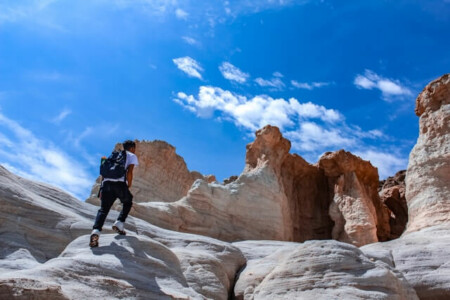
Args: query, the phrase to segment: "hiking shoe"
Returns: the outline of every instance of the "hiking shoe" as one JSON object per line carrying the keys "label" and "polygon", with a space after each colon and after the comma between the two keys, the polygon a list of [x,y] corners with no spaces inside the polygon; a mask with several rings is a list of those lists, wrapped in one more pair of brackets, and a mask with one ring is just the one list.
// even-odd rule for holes
{"label": "hiking shoe", "polygon": [[124,223],[118,220],[116,220],[112,227],[112,229],[116,232],[121,235],[125,235],[126,233],[124,229]]}
{"label": "hiking shoe", "polygon": [[94,229],[91,234],[90,238],[90,242],[89,245],[91,248],[96,247],[98,247],[98,242],[100,234],[100,231],[98,229]]}

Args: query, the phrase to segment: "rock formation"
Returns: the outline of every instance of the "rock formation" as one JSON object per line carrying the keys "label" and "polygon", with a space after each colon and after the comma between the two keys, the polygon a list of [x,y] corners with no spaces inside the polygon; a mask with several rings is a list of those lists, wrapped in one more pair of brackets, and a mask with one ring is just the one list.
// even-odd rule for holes
{"label": "rock formation", "polygon": [[406,177],[406,196],[409,212],[409,219],[407,227],[408,232],[416,231],[429,226],[441,224],[450,220],[450,100],[450,74],[447,74],[429,83],[419,95],[416,101],[416,115],[420,117],[420,128],[419,137],[415,146],[410,154]]}
{"label": "rock formation", "polygon": [[360,246],[369,243],[386,240],[389,236],[389,211],[381,202],[377,193],[378,179],[377,169],[369,163],[345,151],[325,154],[317,165],[311,165],[298,155],[289,153],[291,143],[282,136],[278,128],[269,125],[256,132],[256,140],[247,146],[246,165],[242,174],[237,178],[223,185],[216,182],[208,183],[204,180],[196,180],[186,196],[176,202],[164,203],[141,202],[136,204],[132,214],[163,228],[205,235],[227,241],[233,241],[247,239],[263,239],[293,241],[299,242],[312,239],[326,239],[333,238]]}
{"label": "rock formation", "polygon": [[379,260],[372,259],[354,246],[344,243],[329,240],[327,241],[308,241],[304,243],[295,243],[260,241],[249,241],[232,243],[243,252],[247,260],[246,268],[239,274],[234,290],[234,299],[387,299],[410,300],[419,299],[415,291],[410,285],[402,273],[397,271],[394,267]]}
{"label": "rock formation", "polygon": [[[333,241],[311,241],[303,244],[273,241],[250,241],[231,244],[206,237],[169,231],[156,227],[136,218],[129,217],[126,227],[128,234],[124,236],[115,235],[105,227],[100,239],[100,247],[91,249],[87,245],[96,207],[79,201],[60,190],[17,177],[0,166],[0,202],[2,209],[0,222],[0,299],[89,299],[93,297],[108,299],[231,299],[315,298],[378,299],[417,299],[416,295],[403,274],[390,264],[369,254],[365,254],[352,245]],[[449,296],[450,292],[444,285],[436,292]],[[111,212],[106,224],[111,224],[118,212]],[[418,271],[418,266],[412,263],[410,267],[411,274]],[[441,259],[449,258],[441,254]]]}
{"label": "rock formation", "polygon": [[390,211],[390,215],[389,222],[391,230],[389,240],[395,239],[399,237],[405,230],[408,219],[408,209],[406,201],[405,193],[406,189],[405,186],[405,182],[406,170],[403,170],[396,173],[394,177],[389,177],[384,181],[379,183],[382,185],[379,189],[379,193],[381,201],[387,206]]}
{"label": "rock formation", "polygon": [[[152,142],[142,141],[136,141],[136,154],[139,159],[139,166],[135,168],[132,191],[134,198],[133,200],[138,203],[143,202],[171,202],[176,201],[185,196],[195,180],[200,178],[210,182],[215,181],[215,177],[210,175],[205,177],[197,172],[190,172],[187,167],[182,157],[176,154],[174,147],[163,141],[156,140]],[[97,196],[101,184],[99,176],[92,189],[91,196],[85,201],[95,205],[101,204]],[[114,150],[123,150],[121,143],[115,146]],[[116,208],[120,204],[116,202]]]}
{"label": "rock formation", "polygon": [[380,201],[377,189],[378,185],[378,170],[368,162],[345,151],[341,150],[333,153],[325,153],[320,159],[318,163],[323,170],[328,179],[329,189],[333,191],[331,194],[332,200],[329,210],[331,217],[335,223],[332,235],[334,239],[351,243],[359,246],[388,239],[390,230],[388,218],[389,218],[389,212],[386,206]]}

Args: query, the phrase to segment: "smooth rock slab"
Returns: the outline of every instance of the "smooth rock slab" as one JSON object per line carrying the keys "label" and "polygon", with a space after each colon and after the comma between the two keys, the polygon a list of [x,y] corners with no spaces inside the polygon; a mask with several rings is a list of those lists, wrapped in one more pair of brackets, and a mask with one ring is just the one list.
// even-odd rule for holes
{"label": "smooth rock slab", "polygon": [[[245,259],[240,250],[227,243],[206,237],[169,231],[157,227],[137,218],[129,217],[125,225],[127,236],[123,237],[111,234],[111,225],[119,213],[111,210],[100,239],[100,247],[92,250],[88,247],[89,237],[96,213],[98,208],[78,200],[55,188],[17,177],[0,166],[0,260],[0,299],[20,298],[25,299],[91,299],[99,295],[94,291],[98,289],[104,299],[125,298],[134,298],[133,293],[144,296],[136,298],[151,299],[166,297],[200,299],[227,299],[232,289],[236,272],[245,264]],[[141,285],[154,285],[150,290],[141,289]],[[152,279],[153,275],[158,275],[157,286]]]}
{"label": "smooth rock slab", "polygon": [[[0,274],[0,299],[8,299],[14,297],[31,297],[36,293],[40,298],[51,299],[90,299],[94,298],[119,299],[228,299],[229,289],[233,283],[234,275],[239,266],[233,265],[237,262],[243,263],[243,258],[238,250],[220,248],[230,260],[222,260],[223,256],[213,254],[221,245],[208,245],[200,241],[196,242],[191,246],[179,243],[180,248],[170,248],[155,240],[145,236],[132,234],[125,236],[107,234],[101,236],[99,248],[92,248],[87,247],[89,236],[85,235],[75,240],[57,257],[30,269],[14,271]],[[231,269],[231,281],[228,276],[227,269]]]}
{"label": "smooth rock slab", "polygon": [[[86,299],[99,298],[118,299],[122,298],[169,299],[173,298],[184,299],[205,299],[202,296],[189,287],[183,275],[179,260],[168,248],[157,242],[145,237],[106,235],[102,237],[103,246],[93,249],[87,248],[88,236],[80,237],[71,243],[60,256],[47,262],[36,268],[0,275],[0,297],[4,299],[20,295],[31,295],[35,289],[33,286],[46,287],[49,291],[48,298],[61,299],[65,298],[74,299]],[[15,288],[8,288],[12,283]]]}
{"label": "smooth rock slab", "polygon": [[348,244],[336,241],[308,241],[302,244],[265,241],[232,243],[240,249],[248,259],[247,264],[239,276],[234,289],[236,299],[400,299],[418,299],[415,292],[401,274],[384,262],[371,259],[356,247]]}
{"label": "smooth rock slab", "polygon": [[420,299],[431,299],[435,300],[444,299],[450,299],[450,224],[432,227],[416,232],[405,234],[399,239],[383,243],[378,243],[364,246],[360,248],[366,255],[385,262],[394,267],[401,272],[415,290]]}

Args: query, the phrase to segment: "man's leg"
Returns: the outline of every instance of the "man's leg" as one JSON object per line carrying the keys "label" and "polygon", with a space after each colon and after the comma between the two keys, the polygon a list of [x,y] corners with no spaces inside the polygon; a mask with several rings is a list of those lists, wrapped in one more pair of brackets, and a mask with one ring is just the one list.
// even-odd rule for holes
{"label": "man's leg", "polygon": [[111,183],[109,182],[104,182],[101,198],[101,206],[97,214],[93,228],[98,230],[101,231],[107,216],[116,198],[116,194],[113,188],[111,188]]}
{"label": "man's leg", "polygon": [[131,209],[132,205],[132,201],[133,197],[127,186],[125,185],[124,189],[122,194],[119,198],[123,205],[122,209],[117,220],[124,223]]}
{"label": "man's leg", "polygon": [[124,223],[131,209],[132,205],[132,199],[133,197],[129,190],[127,185],[124,183],[119,186],[118,187],[118,191],[119,198],[122,203],[122,209],[117,220],[113,225],[112,229],[116,231],[118,233],[122,235],[125,235],[126,233],[124,229]]}

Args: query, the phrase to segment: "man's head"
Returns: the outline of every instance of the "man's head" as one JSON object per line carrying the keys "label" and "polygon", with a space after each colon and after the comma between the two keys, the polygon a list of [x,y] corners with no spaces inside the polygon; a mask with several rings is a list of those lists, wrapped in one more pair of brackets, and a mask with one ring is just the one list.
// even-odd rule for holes
{"label": "man's head", "polygon": [[134,153],[136,148],[136,143],[134,141],[130,140],[127,140],[122,143],[123,145],[124,150]]}

